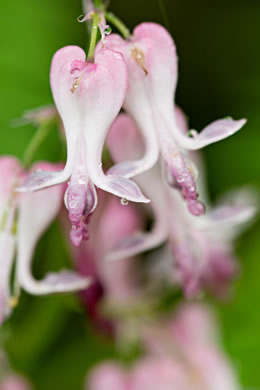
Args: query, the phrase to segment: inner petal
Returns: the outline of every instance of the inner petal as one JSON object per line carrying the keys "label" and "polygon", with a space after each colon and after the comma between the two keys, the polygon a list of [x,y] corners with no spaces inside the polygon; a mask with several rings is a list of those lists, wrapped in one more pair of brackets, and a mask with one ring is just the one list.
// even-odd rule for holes
{"label": "inner petal", "polygon": [[95,188],[86,175],[81,174],[81,175],[72,176],[67,189],[65,196],[65,203],[68,209],[69,213],[69,218],[72,224],[71,234],[70,235],[72,243],[77,246],[81,243],[82,239],[88,239],[88,234],[87,225],[89,221],[90,216],[95,208],[97,203],[97,198]]}

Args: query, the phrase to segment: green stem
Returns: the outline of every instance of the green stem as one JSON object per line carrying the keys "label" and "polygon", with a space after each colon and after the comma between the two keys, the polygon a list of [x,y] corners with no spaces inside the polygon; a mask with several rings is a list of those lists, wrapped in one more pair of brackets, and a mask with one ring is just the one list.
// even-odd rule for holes
{"label": "green stem", "polygon": [[115,15],[111,12],[105,12],[105,17],[107,21],[115,26],[125,39],[129,37],[130,35],[130,31],[122,21]]}
{"label": "green stem", "polygon": [[91,33],[89,48],[88,53],[88,59],[92,60],[94,59],[94,55],[96,44],[98,29],[99,16],[97,12],[96,12],[93,17],[93,19]]}
{"label": "green stem", "polygon": [[102,6],[102,0],[94,0],[95,9],[96,8],[101,8]]}
{"label": "green stem", "polygon": [[23,161],[26,168],[30,168],[29,167],[37,150],[41,144],[46,138],[48,135],[51,128],[52,123],[54,123],[54,119],[43,122],[40,126],[39,126],[26,149],[23,157]]}

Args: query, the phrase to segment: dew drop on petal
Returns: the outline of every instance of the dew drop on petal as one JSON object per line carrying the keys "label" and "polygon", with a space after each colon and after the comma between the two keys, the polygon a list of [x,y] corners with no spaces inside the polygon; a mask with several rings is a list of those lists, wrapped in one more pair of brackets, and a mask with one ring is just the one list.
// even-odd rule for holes
{"label": "dew drop on petal", "polygon": [[104,29],[104,34],[106,35],[110,35],[112,31],[111,25],[110,27],[109,25],[105,27],[107,28]]}
{"label": "dew drop on petal", "polygon": [[177,176],[176,180],[177,178],[177,182],[182,183],[180,182],[184,182],[184,177],[182,175],[178,175],[180,176]]}
{"label": "dew drop on petal", "polygon": [[120,202],[122,204],[120,205],[127,206],[129,202],[126,198],[121,198]]}

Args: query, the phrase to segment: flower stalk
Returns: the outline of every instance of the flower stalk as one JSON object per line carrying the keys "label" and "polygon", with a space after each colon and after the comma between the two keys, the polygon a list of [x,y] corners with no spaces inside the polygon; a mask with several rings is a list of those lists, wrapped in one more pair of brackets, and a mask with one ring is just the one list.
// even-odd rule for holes
{"label": "flower stalk", "polygon": [[29,168],[33,160],[35,154],[37,150],[43,142],[47,137],[51,129],[52,125],[56,122],[56,118],[52,118],[48,120],[46,120],[39,126],[26,149],[22,160],[24,164],[25,168]]}
{"label": "flower stalk", "polygon": [[125,39],[127,39],[130,35],[130,31],[127,27],[114,13],[110,12],[105,12],[105,17],[107,21],[108,22],[114,25]]}
{"label": "flower stalk", "polygon": [[96,11],[93,16],[93,19],[91,32],[89,48],[88,53],[88,60],[94,61],[94,55],[96,44],[98,31],[99,15]]}

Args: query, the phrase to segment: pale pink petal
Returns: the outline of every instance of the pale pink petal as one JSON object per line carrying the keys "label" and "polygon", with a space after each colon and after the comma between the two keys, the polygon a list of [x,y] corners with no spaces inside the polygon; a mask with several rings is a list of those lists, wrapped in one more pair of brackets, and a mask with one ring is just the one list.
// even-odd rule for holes
{"label": "pale pink petal", "polygon": [[76,74],[75,76],[76,69],[72,68],[72,63],[76,61],[85,61],[85,52],[80,48],[76,46],[67,46],[57,51],[52,60],[50,78],[51,86],[54,100],[59,114],[62,119],[65,131],[67,143],[67,161],[64,169],[57,172],[38,172],[33,172],[17,190],[21,192],[33,191],[58,184],[68,180],[72,172],[75,160],[82,126],[81,118],[80,105],[77,96],[72,92],[75,81]]}
{"label": "pale pink petal", "polygon": [[120,109],[124,98],[127,84],[127,72],[125,63],[121,54],[107,49],[96,50],[95,61],[96,68],[93,72],[93,77],[84,77],[79,84],[79,90],[76,92],[82,95],[84,107],[88,114],[84,123],[85,139],[88,172],[91,179],[96,186],[115,195],[131,201],[140,202],[145,202],[147,201],[141,193],[136,184],[126,179],[112,175],[106,176],[102,169],[101,159],[102,151],[105,139],[110,126]]}
{"label": "pale pink petal", "polygon": [[200,149],[208,145],[219,141],[233,135],[243,127],[246,123],[246,119],[236,120],[231,119],[233,118],[223,118],[225,119],[220,119],[213,122],[207,126],[198,133],[191,129],[191,137],[184,136],[180,133],[176,134],[176,138],[179,144],[183,147],[191,150],[195,150]]}
{"label": "pale pink petal", "polygon": [[1,390],[32,390],[32,388],[28,381],[24,378],[20,376],[12,374],[13,375],[8,375],[2,382],[1,380],[0,386]]}
{"label": "pale pink petal", "polygon": [[101,365],[96,367],[92,372],[89,377],[87,381],[86,388],[84,389],[93,390],[130,390],[127,384],[127,377],[123,370],[119,366],[114,363],[104,363]]}
{"label": "pale pink petal", "polygon": [[[109,169],[108,173],[123,176],[128,178],[133,177],[145,171],[155,164],[155,162],[158,158],[158,151],[157,140],[150,134],[148,138],[143,132],[139,132],[135,123],[127,114],[120,114],[113,123],[108,134],[107,141],[112,158],[118,163]],[[145,149],[146,150],[143,158],[139,158],[143,155]]]}
{"label": "pale pink petal", "polygon": [[140,67],[133,57],[134,52],[138,57],[138,52],[135,52],[135,45],[131,42],[126,42],[116,34],[112,34],[106,38],[106,46],[113,50],[121,52],[124,56],[128,69],[128,87],[124,103],[124,107],[135,121],[142,135],[145,146],[145,154],[142,159],[138,160],[136,164],[132,163],[132,168],[128,167],[126,174],[128,177],[142,173],[152,167],[156,162],[158,160],[159,150],[157,138],[154,127],[153,119],[149,99],[149,90],[147,90],[143,82],[145,78],[145,70]]}
{"label": "pale pink petal", "polygon": [[[89,280],[82,277],[74,273],[70,274],[64,271],[60,274],[48,276],[42,280],[35,280],[32,275],[31,264],[33,256],[33,252],[38,240],[47,229],[57,215],[61,206],[64,190],[62,185],[58,186],[34,193],[28,193],[21,196],[19,203],[18,237],[17,258],[17,274],[20,285],[28,292],[34,294],[46,294],[54,292],[69,291],[84,288],[89,284]],[[47,163],[36,166],[41,169],[54,170],[58,167]]]}
{"label": "pale pink petal", "polygon": [[6,202],[10,197],[14,190],[14,188],[22,177],[24,173],[24,170],[19,160],[12,156],[2,156],[0,159],[0,170],[1,174],[0,189],[0,213],[2,212],[1,207],[2,209],[2,204]]}
{"label": "pale pink petal", "polygon": [[11,275],[12,267],[14,259],[15,251],[15,239],[13,235],[3,231],[0,235],[0,326],[3,321],[11,312],[10,299],[11,295],[10,291]]}
{"label": "pale pink petal", "polygon": [[223,242],[228,240],[230,241],[233,239],[247,227],[250,222],[252,222],[258,211],[258,200],[255,191],[246,188],[238,191],[230,192],[232,193],[226,195],[217,206],[208,212],[201,220],[197,221],[197,225],[199,229],[215,236],[216,238],[223,237]]}
{"label": "pale pink petal", "polygon": [[123,205],[121,203],[117,198],[112,197],[108,199],[108,200],[99,219],[98,224],[98,234],[102,243],[104,253],[114,247],[115,244],[121,239],[127,237],[142,226],[142,214],[135,208],[133,204]]}
{"label": "pale pink petal", "polygon": [[99,187],[106,191],[111,193],[119,197],[123,200],[144,203],[148,203],[151,201],[145,197],[142,193],[138,185],[132,181],[123,177],[118,176],[108,175],[104,181]]}
{"label": "pale pink petal", "polygon": [[217,343],[218,339],[218,334],[216,324],[216,319],[212,310],[207,306],[200,303],[190,303],[188,304],[181,305],[176,314],[171,320],[170,327],[173,332],[174,338],[187,349],[190,343],[197,343],[202,346],[202,345],[211,343]]}
{"label": "pale pink petal", "polygon": [[138,362],[135,367],[132,374],[131,381],[131,389],[138,390],[193,390],[191,387],[190,377],[189,373],[186,369],[185,365],[183,365],[181,360],[179,360],[169,357],[164,357],[156,358],[150,357]]}

